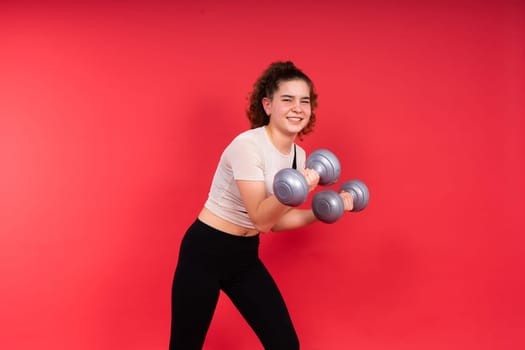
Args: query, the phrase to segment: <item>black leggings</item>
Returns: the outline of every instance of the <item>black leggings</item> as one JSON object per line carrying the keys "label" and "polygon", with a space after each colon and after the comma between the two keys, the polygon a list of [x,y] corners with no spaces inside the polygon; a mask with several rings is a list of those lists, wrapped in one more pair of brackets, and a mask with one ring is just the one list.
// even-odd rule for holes
{"label": "black leggings", "polygon": [[257,335],[265,349],[284,349],[288,350],[299,349],[299,342],[284,301],[274,281],[258,256],[259,236],[243,237],[227,234],[196,220],[190,227],[182,240],[178,262],[173,283],[172,296],[172,314],[170,350],[194,350],[202,348],[221,290],[228,296]]}

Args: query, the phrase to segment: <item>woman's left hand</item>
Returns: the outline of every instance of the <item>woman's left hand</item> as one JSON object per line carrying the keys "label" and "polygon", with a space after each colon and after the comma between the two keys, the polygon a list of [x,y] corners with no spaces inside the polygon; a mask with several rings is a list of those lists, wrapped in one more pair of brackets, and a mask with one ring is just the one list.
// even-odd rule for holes
{"label": "woman's left hand", "polygon": [[339,194],[343,200],[344,206],[345,211],[352,211],[354,206],[353,203],[354,198],[353,197],[351,193],[343,191],[339,193]]}

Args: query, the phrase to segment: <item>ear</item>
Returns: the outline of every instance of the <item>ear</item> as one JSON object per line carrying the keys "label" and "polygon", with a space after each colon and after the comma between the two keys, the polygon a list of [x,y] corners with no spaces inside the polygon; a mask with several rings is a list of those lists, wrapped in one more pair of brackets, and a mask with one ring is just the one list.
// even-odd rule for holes
{"label": "ear", "polygon": [[268,116],[270,115],[271,105],[271,99],[264,97],[262,100],[262,105],[265,112]]}

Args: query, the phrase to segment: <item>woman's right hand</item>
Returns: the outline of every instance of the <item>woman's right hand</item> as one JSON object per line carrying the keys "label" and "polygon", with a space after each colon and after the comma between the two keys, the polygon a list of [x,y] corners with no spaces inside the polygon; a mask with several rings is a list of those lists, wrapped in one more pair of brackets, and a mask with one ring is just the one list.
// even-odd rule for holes
{"label": "woman's right hand", "polygon": [[316,170],[306,168],[303,170],[303,174],[307,182],[308,186],[309,192],[313,191],[317,186],[319,183],[320,177]]}

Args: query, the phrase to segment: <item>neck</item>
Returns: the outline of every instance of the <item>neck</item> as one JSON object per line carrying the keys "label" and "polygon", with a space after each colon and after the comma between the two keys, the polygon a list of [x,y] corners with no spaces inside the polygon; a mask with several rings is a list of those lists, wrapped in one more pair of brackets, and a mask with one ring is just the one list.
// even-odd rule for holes
{"label": "neck", "polygon": [[277,130],[273,128],[268,125],[266,125],[265,129],[272,143],[280,153],[285,154],[289,154],[291,147],[294,142],[296,135],[288,135],[281,133]]}

